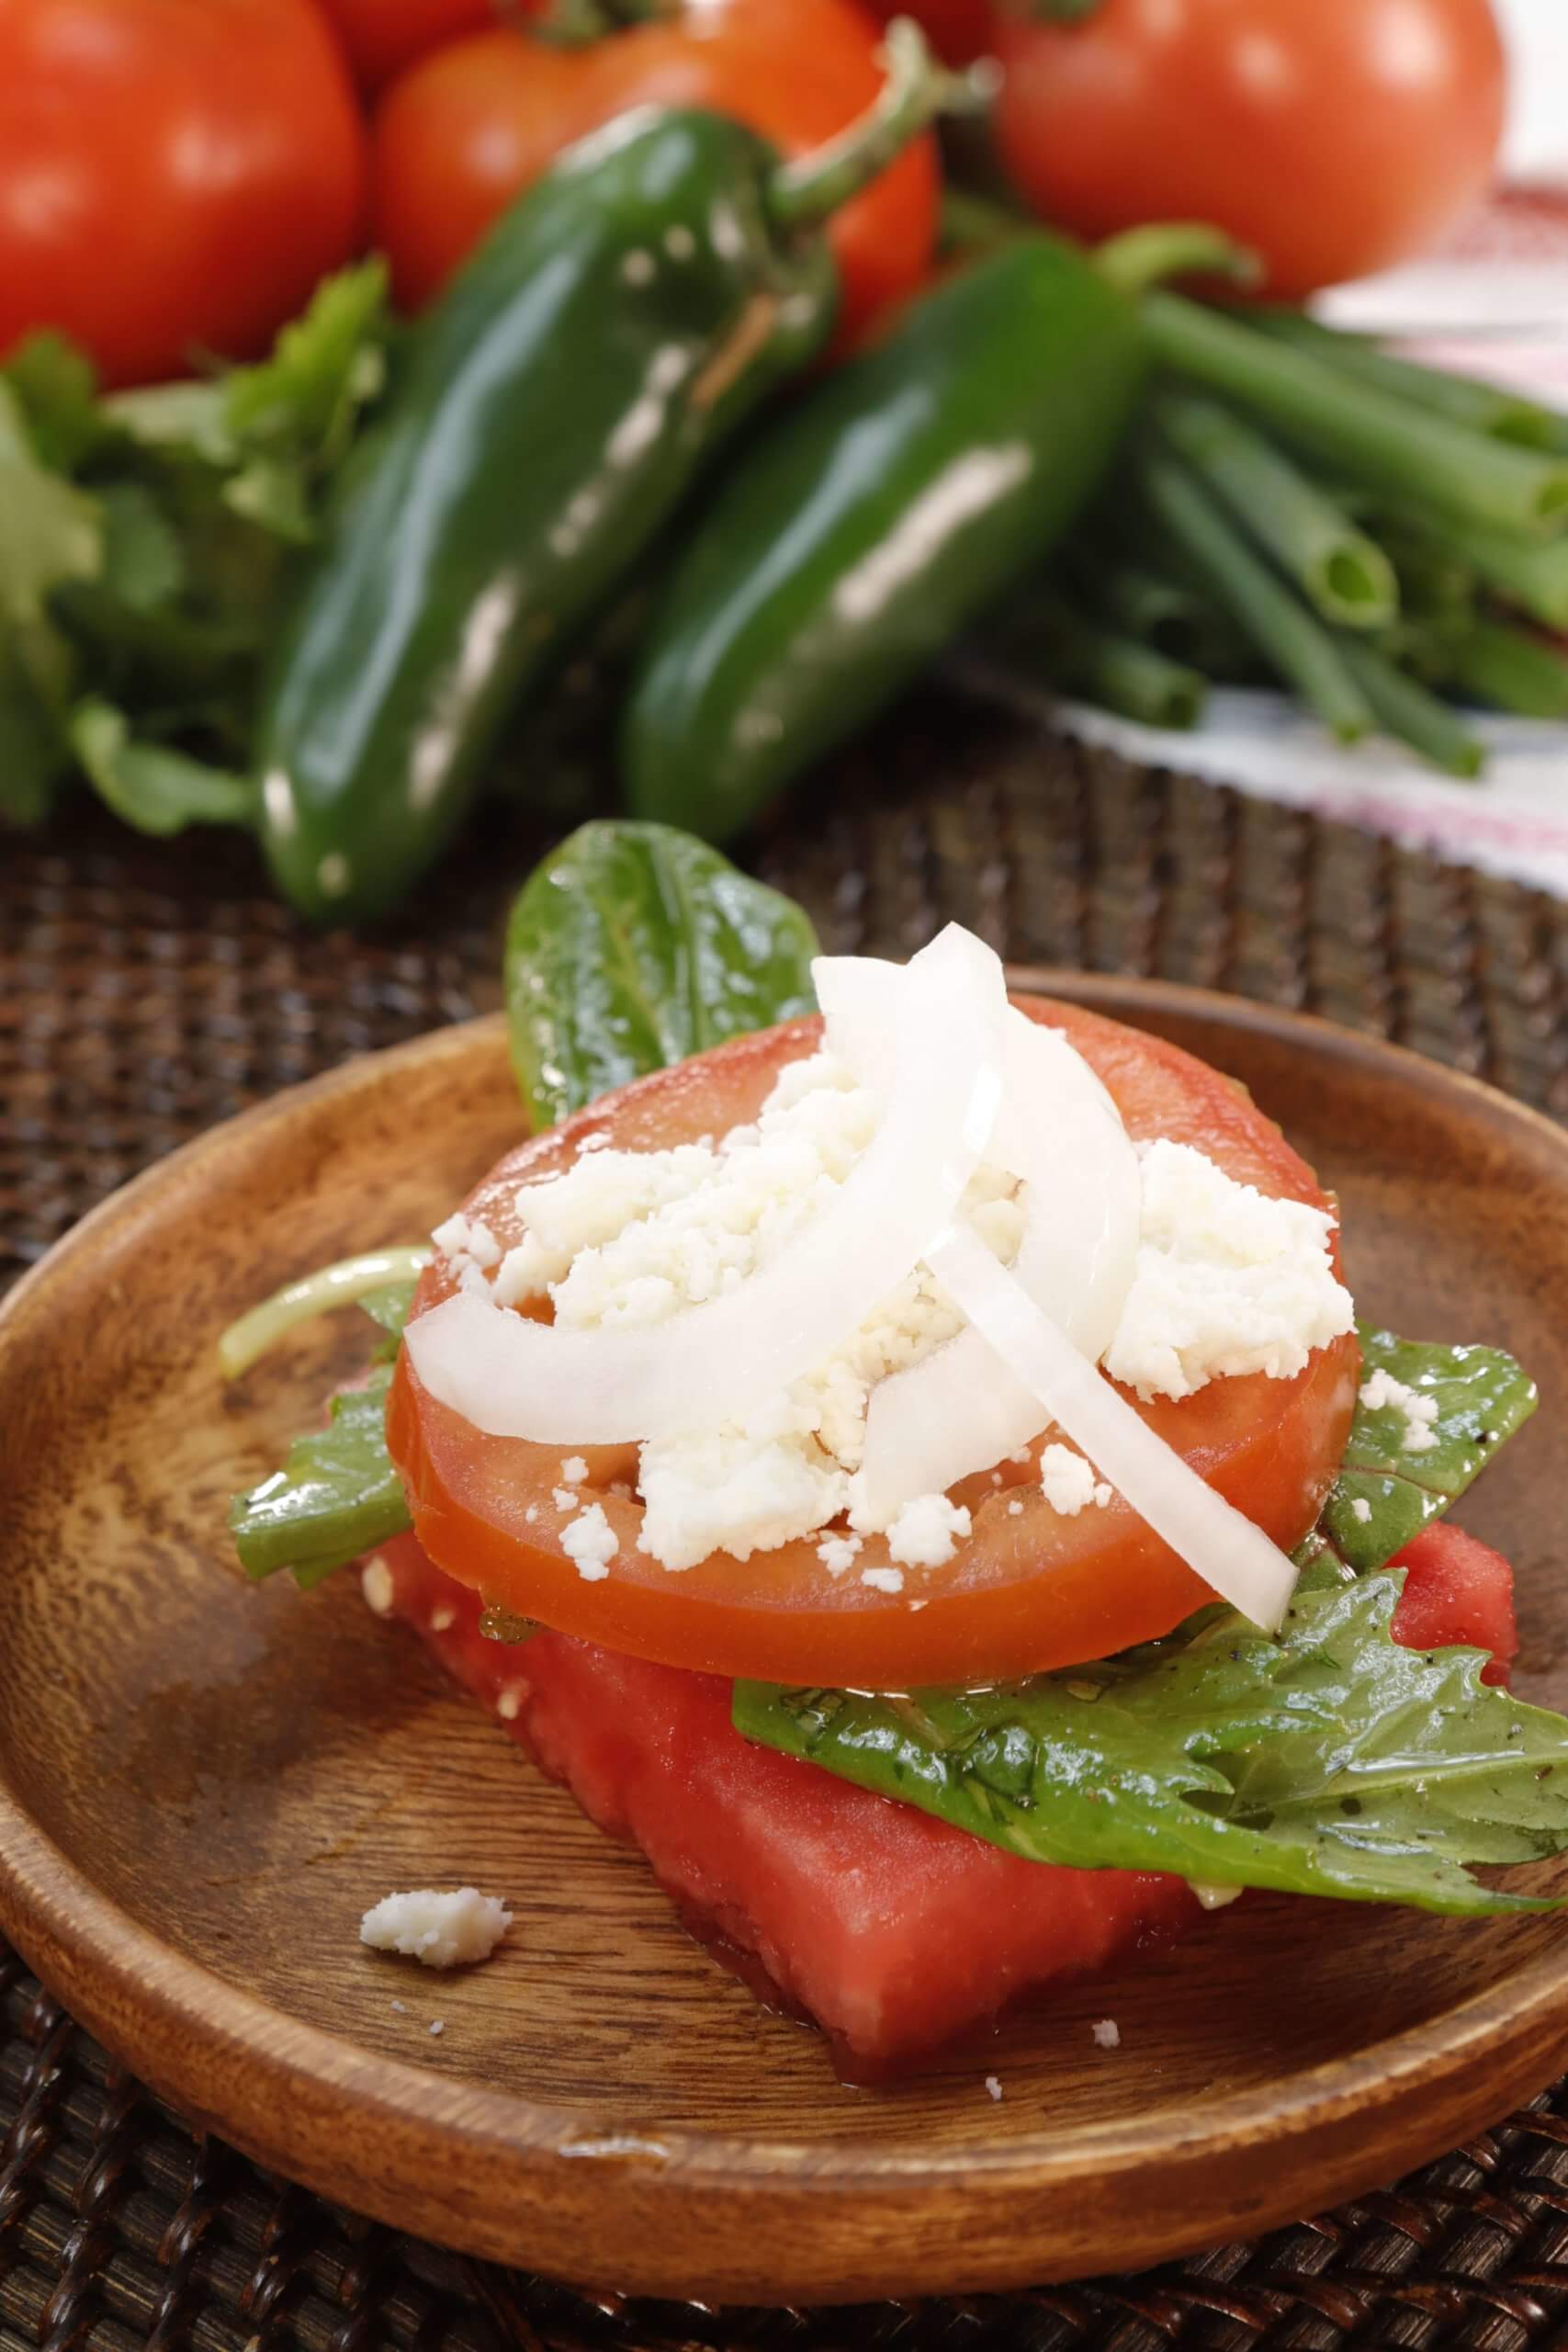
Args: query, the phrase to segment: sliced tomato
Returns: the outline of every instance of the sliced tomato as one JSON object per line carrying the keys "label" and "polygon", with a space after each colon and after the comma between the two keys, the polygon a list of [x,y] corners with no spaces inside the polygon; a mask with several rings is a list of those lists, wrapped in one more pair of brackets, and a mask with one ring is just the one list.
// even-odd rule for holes
{"label": "sliced tomato", "polygon": [[[560,1545],[561,1448],[484,1435],[423,1389],[403,1353],[389,1396],[388,1435],[421,1539],[436,1565],[502,1607],[636,1657],[734,1676],[889,1689],[1004,1679],[1092,1658],[1168,1632],[1213,1594],[1122,1500],[1065,1519],[1047,1505],[1027,1465],[1008,1464],[955,1490],[973,1509],[973,1535],[948,1565],[890,1596],[829,1574],[811,1538],[739,1561],[723,1553],[673,1574],[637,1549],[641,1506],[610,1489],[636,1479],[632,1449],[582,1449],[590,1476],[577,1495],[602,1505],[620,1544],[606,1579],[587,1584]],[[1138,1409],[1206,1480],[1287,1547],[1311,1526],[1341,1459],[1354,1402],[1359,1352],[1348,1337],[1318,1352],[1296,1379],[1219,1379],[1183,1403],[1162,1400]],[[754,1117],[784,1064],[816,1048],[821,1024],[808,1020],[735,1041],[623,1090],[508,1155],[464,1204],[508,1245],[519,1236],[516,1187],[564,1171],[588,1144],[649,1150],[715,1135]],[[1036,998],[1024,1010],[1062,1028],[1108,1085],[1134,1139],[1166,1136],[1199,1146],[1233,1176],[1271,1195],[1326,1205],[1309,1168],[1234,1083],[1173,1046],[1086,1012]],[[437,1264],[422,1278],[415,1314],[449,1293],[449,1273]],[[885,1562],[886,1546],[871,1541],[861,1566]]]}

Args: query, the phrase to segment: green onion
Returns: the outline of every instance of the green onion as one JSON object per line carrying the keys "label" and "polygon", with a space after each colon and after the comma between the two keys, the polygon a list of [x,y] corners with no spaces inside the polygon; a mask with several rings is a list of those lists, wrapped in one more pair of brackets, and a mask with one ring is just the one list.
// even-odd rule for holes
{"label": "green onion", "polygon": [[1568,528],[1568,462],[1493,440],[1341,373],[1303,351],[1288,348],[1248,326],[1168,293],[1148,296],[1142,313],[1156,356],[1166,366],[1238,402],[1333,465],[1393,497],[1463,522],[1541,537]]}
{"label": "green onion", "polygon": [[1244,668],[1251,657],[1251,647],[1207,594],[1194,582],[1160,571],[1140,558],[1122,559],[1080,548],[1068,559],[1067,580],[1075,598],[1097,620],[1123,637],[1130,637],[1176,662],[1213,677]]}
{"label": "green onion", "polygon": [[1442,416],[1454,424],[1490,437],[1543,451],[1562,451],[1567,420],[1538,403],[1486,382],[1426,367],[1394,356],[1359,336],[1337,332],[1299,311],[1264,310],[1247,312],[1248,324],[1295,349],[1307,353],[1362,382]]}
{"label": "green onion", "polygon": [[1568,659],[1530,632],[1484,621],[1459,639],[1451,649],[1447,667],[1448,681],[1456,688],[1508,712],[1533,718],[1568,719]]}
{"label": "green onion", "polygon": [[389,1285],[414,1282],[433,1254],[427,1247],[389,1248],[344,1260],[283,1287],[229,1326],[218,1342],[219,1365],[225,1380],[238,1378],[270,1350],[290,1329],[338,1307],[353,1304]]}
{"label": "green onion", "polygon": [[1346,635],[1339,639],[1341,652],[1384,732],[1408,744],[1429,763],[1461,780],[1477,779],[1485,765],[1485,750],[1448,706],[1360,639]]}
{"label": "green onion", "polygon": [[1445,547],[1465,561],[1489,588],[1523,612],[1554,628],[1568,631],[1568,542],[1533,542],[1501,530],[1435,518],[1428,525]]}
{"label": "green onion", "polygon": [[1155,413],[1161,431],[1200,478],[1302,591],[1324,619],[1348,628],[1374,628],[1386,626],[1397,614],[1399,594],[1395,571],[1383,551],[1337,508],[1332,499],[1247,423],[1220,403],[1197,395],[1174,393],[1157,401]]}
{"label": "green onion", "polygon": [[1207,699],[1207,683],[1198,672],[1127,636],[1060,613],[1048,621],[1044,664],[1053,682],[1121,716],[1150,727],[1186,730],[1197,726]]}
{"label": "green onion", "polygon": [[1176,457],[1152,448],[1140,458],[1140,485],[1162,525],[1175,537],[1226,612],[1255,643],[1272,669],[1288,683],[1338,740],[1348,742],[1370,731],[1374,720],[1371,707],[1342,654],[1339,644],[1254,549],[1216,500]]}

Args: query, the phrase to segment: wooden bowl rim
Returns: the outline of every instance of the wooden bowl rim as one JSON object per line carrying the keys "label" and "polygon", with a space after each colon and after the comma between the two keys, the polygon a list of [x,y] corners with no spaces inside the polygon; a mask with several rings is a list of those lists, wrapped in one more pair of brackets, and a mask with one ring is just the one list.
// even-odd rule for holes
{"label": "wooden bowl rim", "polygon": [[[417,2166],[436,2164],[451,2136],[512,2175],[516,2194],[563,2166],[638,2172],[645,2191],[713,2196],[716,2180],[753,2192],[781,2188],[816,2199],[944,2191],[979,2181],[986,2193],[1040,2194],[1090,2169],[1102,2182],[1150,2165],[1181,2167],[1221,2144],[1230,2153],[1323,2139],[1353,2112],[1403,2106],[1424,2086],[1471,2069],[1474,2089],[1458,2104],[1459,2130],[1481,2124],[1551,2079],[1568,2047],[1568,1983],[1560,1954],[1546,1953],[1427,2023],[1292,2077],[1208,2104],[1189,2121],[1090,2124],[963,2152],[877,2148],[874,2133],[813,2143],[678,2130],[607,2136],[585,2133],[582,2111],[513,2097],[357,2047],[342,2037],[296,2019],[166,1946],[107,1895],[42,1831],[7,1784],[0,1781],[0,1928],[78,2018],[176,2105],[261,2161],[287,2171],[300,2143],[288,2114],[336,2101],[404,2136],[409,2158],[392,2174],[361,2185],[360,2203],[392,2226],[418,2227]],[[1502,1126],[1560,1182],[1568,1182],[1568,1136],[1546,1117],[1477,1080],[1403,1048],[1310,1015],[1171,983],[1021,967],[1009,971],[1015,988],[1069,1000],[1130,1023],[1167,1015],[1270,1036]],[[10,1340],[48,1306],[58,1273],[199,1178],[203,1183],[268,1129],[309,1116],[322,1101],[384,1085],[408,1068],[502,1047],[506,1018],[494,1012],[347,1062],[222,1123],[151,1167],[85,1216],[0,1302],[0,1374]],[[264,2091],[249,2101],[269,2122],[209,2112],[203,2092],[224,2053],[242,2053],[260,2066]],[[1113,2198],[1108,2200],[1106,2261],[1150,2260],[1223,2232],[1224,2214],[1199,2209],[1180,2235],[1134,2249]],[[340,2193],[314,2162],[298,2161],[295,2175],[328,2196]],[[496,2236],[476,2217],[468,2250],[498,2255]],[[1261,2209],[1283,2221],[1299,2206],[1290,2188]]]}

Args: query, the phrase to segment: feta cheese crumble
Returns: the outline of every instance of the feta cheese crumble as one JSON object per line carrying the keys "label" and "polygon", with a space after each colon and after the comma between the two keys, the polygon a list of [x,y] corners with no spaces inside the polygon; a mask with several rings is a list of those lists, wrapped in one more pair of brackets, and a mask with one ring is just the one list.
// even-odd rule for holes
{"label": "feta cheese crumble", "polygon": [[609,1564],[620,1550],[617,1538],[601,1505],[594,1504],[581,1512],[561,1532],[561,1544],[568,1556],[573,1561],[582,1580],[594,1583],[608,1577]]}
{"label": "feta cheese crumble", "polygon": [[361,1573],[361,1589],[366,1602],[376,1615],[383,1617],[390,1615],[395,1600],[395,1586],[391,1572],[385,1560],[378,1555],[373,1555],[365,1564]]}
{"label": "feta cheese crumble", "polygon": [[995,2102],[1000,2102],[1004,2096],[1002,2086],[998,2076],[993,2074],[984,2077],[984,2086],[989,2098]]}
{"label": "feta cheese crumble", "polygon": [[1360,1523],[1369,1523],[1373,1516],[1371,1502],[1363,1498],[1357,1498],[1352,1499],[1350,1506],[1352,1516]]}
{"label": "feta cheese crumble", "polygon": [[853,1534],[845,1536],[829,1536],[818,1545],[818,1556],[831,1575],[838,1576],[848,1571],[862,1548],[862,1538]]}
{"label": "feta cheese crumble", "polygon": [[1391,1408],[1398,1411],[1404,1420],[1403,1451],[1415,1453],[1429,1450],[1437,1443],[1438,1398],[1400,1382],[1384,1368],[1378,1368],[1363,1383],[1359,1393],[1361,1405],[1373,1411]]}
{"label": "feta cheese crumble", "polygon": [[1099,2048],[1108,2050],[1118,2048],[1122,2042],[1118,2022],[1108,2018],[1093,2022],[1090,2029],[1092,2040]]}
{"label": "feta cheese crumble", "polygon": [[1111,1487],[1096,1479],[1094,1471],[1085,1457],[1057,1442],[1045,1446],[1041,1456],[1041,1486],[1046,1501],[1053,1510],[1064,1517],[1075,1517],[1088,1507],[1107,1508],[1112,1499]]}
{"label": "feta cheese crumble", "polygon": [[478,1963],[489,1958],[512,1925],[512,1916],[500,1901],[468,1886],[452,1893],[425,1890],[389,1894],[366,1913],[361,1923],[361,1941],[371,1948],[418,1959],[425,1967],[443,1968]]}
{"label": "feta cheese crumble", "polygon": [[928,1568],[942,1566],[952,1558],[960,1540],[967,1540],[972,1531],[971,1514],[965,1507],[953,1505],[945,1494],[938,1492],[917,1497],[904,1506],[886,1532],[890,1559],[910,1566]]}
{"label": "feta cheese crumble", "polygon": [[560,1476],[563,1485],[570,1487],[580,1486],[586,1481],[589,1474],[587,1462],[581,1455],[572,1455],[563,1460],[560,1464]]}
{"label": "feta cheese crumble", "polygon": [[863,1586],[895,1596],[903,1590],[905,1579],[900,1568],[873,1566],[863,1570],[860,1580]]}
{"label": "feta cheese crumble", "polygon": [[1351,1297],[1335,1276],[1328,1250],[1334,1219],[1298,1201],[1274,1199],[1232,1179],[1197,1148],[1162,1138],[1138,1145],[1142,1190],[1139,1246],[1133,1286],[1104,1363],[1111,1374],[1144,1396],[1189,1397],[1214,1377],[1262,1373],[1281,1380],[1300,1374],[1314,1351],[1352,1329]]}

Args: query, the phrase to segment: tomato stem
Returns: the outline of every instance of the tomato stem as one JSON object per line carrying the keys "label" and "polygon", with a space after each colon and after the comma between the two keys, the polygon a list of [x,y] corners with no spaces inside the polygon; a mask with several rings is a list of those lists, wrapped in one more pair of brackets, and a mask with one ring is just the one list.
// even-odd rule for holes
{"label": "tomato stem", "polygon": [[1179,221],[1145,224],[1113,237],[1097,248],[1093,257],[1099,272],[1123,293],[1133,297],[1172,277],[1199,274],[1224,276],[1241,285],[1256,284],[1263,274],[1258,256],[1210,223]]}
{"label": "tomato stem", "polygon": [[902,17],[889,26],[883,51],[887,79],[869,108],[837,137],[811,153],[778,168],[766,189],[768,209],[776,225],[788,231],[806,227],[828,218],[873,180],[942,112],[970,112],[988,105],[997,86],[997,72],[988,62],[958,75],[940,67],[918,26]]}

